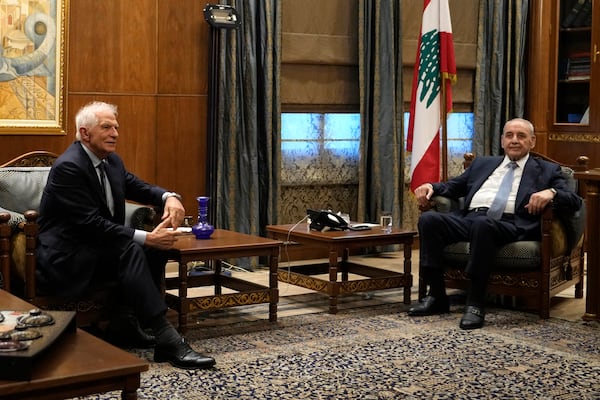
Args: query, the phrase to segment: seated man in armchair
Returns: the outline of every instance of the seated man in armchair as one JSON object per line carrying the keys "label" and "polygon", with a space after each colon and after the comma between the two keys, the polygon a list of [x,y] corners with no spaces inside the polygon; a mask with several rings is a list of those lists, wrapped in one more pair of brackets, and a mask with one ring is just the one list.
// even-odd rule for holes
{"label": "seated man in armchair", "polygon": [[[214,359],[195,352],[179,334],[166,318],[167,307],[159,287],[170,249],[178,233],[176,229],[182,221],[185,212],[179,196],[160,187],[148,184],[126,170],[122,160],[115,152],[119,135],[116,106],[101,102],[93,102],[83,107],[76,115],[76,140],[53,164],[41,199],[37,256],[37,280],[39,289],[49,294],[76,296],[89,289],[92,284],[103,281],[118,282],[118,304],[130,308],[141,323],[152,330],[156,341],[154,361],[166,361],[180,368],[210,368],[215,364]],[[151,233],[124,226],[125,200],[165,207],[161,222]],[[127,328],[128,320],[120,327]],[[116,332],[124,336],[128,332]]]}
{"label": "seated man in armchair", "polygon": [[420,241],[420,275],[429,289],[427,296],[409,309],[408,316],[419,316],[449,312],[449,302],[445,289],[442,253],[446,245],[461,241],[470,241],[470,257],[465,271],[471,279],[465,310],[459,326],[463,329],[475,329],[483,327],[485,314],[484,307],[487,283],[493,258],[502,244],[522,240],[540,240],[540,216],[545,207],[552,201],[555,208],[575,213],[581,206],[583,200],[570,189],[561,173],[560,165],[531,157],[528,152],[535,146],[534,126],[526,119],[516,118],[505,123],[501,140],[505,156],[477,157],[461,175],[444,183],[426,183],[416,188],[414,192],[419,205],[426,208],[433,194],[457,199],[464,197],[464,209],[451,213],[424,212],[419,219],[418,226]]}

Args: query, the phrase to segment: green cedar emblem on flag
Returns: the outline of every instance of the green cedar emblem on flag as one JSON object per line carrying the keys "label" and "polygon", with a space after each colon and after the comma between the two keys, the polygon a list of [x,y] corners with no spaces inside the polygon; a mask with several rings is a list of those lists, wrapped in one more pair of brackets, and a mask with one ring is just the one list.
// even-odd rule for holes
{"label": "green cedar emblem on flag", "polygon": [[423,83],[423,88],[420,94],[420,102],[423,102],[425,97],[428,97],[426,105],[428,108],[440,92],[440,64],[439,62],[440,48],[438,31],[435,29],[422,35],[420,53],[421,54],[419,68],[419,82]]}

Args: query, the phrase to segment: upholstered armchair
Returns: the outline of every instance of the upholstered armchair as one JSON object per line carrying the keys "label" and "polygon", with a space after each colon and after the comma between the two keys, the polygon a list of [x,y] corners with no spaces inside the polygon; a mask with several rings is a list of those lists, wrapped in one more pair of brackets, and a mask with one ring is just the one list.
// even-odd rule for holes
{"label": "upholstered armchair", "polygon": [[[542,216],[541,231],[542,236],[541,241],[521,241],[507,244],[500,249],[496,257],[488,286],[488,294],[503,299],[510,298],[516,307],[538,312],[541,318],[548,318],[550,314],[550,299],[573,285],[576,298],[583,298],[585,215],[585,203],[582,209],[572,215],[564,215],[547,206]],[[469,256],[469,242],[458,242],[445,247],[444,254],[446,288],[467,289],[469,281],[464,272]],[[567,181],[575,191],[581,193],[577,180],[573,176],[575,170],[586,170],[588,158],[580,155],[575,166],[562,165],[562,171]],[[431,206],[435,212],[448,212],[461,206],[461,199],[451,199],[434,195]],[[466,169],[474,158],[473,153],[466,153],[464,165]],[[419,285],[419,298],[424,297],[426,288],[420,280]],[[532,153],[531,156],[537,157],[556,162],[538,153]]]}
{"label": "upholstered armchair", "polygon": [[[35,274],[36,262],[35,257],[38,229],[37,221],[39,205],[51,166],[58,155],[49,152],[35,151],[20,156],[0,166],[0,259],[1,287],[23,298],[30,303],[44,309],[77,311],[77,323],[81,326],[95,323],[103,318],[103,313],[109,304],[111,284],[91,291],[83,298],[65,298],[40,294],[36,288]],[[131,203],[126,203],[126,224],[138,229],[152,230],[157,212],[152,208]]]}

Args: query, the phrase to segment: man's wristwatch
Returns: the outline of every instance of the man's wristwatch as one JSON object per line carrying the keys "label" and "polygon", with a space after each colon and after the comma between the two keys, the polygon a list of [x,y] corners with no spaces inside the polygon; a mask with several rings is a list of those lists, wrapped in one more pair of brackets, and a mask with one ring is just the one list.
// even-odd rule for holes
{"label": "man's wristwatch", "polygon": [[557,194],[557,193],[556,189],[552,188],[549,188],[549,189],[554,195],[555,197]]}
{"label": "man's wristwatch", "polygon": [[182,199],[182,196],[180,194],[173,192],[168,192],[165,198],[165,202],[169,197],[174,197],[178,199],[181,203]]}

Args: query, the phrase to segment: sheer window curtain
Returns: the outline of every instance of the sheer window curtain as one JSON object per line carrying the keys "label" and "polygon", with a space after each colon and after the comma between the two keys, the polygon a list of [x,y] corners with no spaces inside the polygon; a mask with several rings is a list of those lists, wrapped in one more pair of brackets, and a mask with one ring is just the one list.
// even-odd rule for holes
{"label": "sheer window curtain", "polygon": [[361,136],[359,174],[358,216],[364,221],[378,221],[381,211],[392,211],[395,226],[401,226],[403,197],[403,163],[404,152],[403,133],[401,35],[400,16],[401,0],[360,0],[359,7],[359,72],[361,127]]}
{"label": "sheer window curtain", "polygon": [[219,72],[219,94],[216,126],[215,189],[216,214],[212,221],[216,227],[254,235],[266,235],[265,227],[277,220],[277,203],[279,198],[280,132],[279,81],[280,51],[280,6],[277,0],[241,0],[228,3],[237,9],[242,24],[238,30],[228,30],[220,37]]}
{"label": "sheer window curtain", "polygon": [[500,138],[504,123],[511,118],[523,117],[525,97],[525,73],[527,32],[528,0],[480,0],[479,25],[477,52],[477,64],[474,107],[474,119],[475,131],[473,141],[473,153],[483,155],[497,155],[501,153]]}

